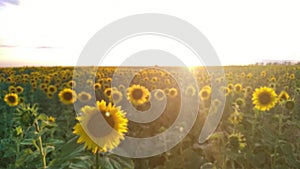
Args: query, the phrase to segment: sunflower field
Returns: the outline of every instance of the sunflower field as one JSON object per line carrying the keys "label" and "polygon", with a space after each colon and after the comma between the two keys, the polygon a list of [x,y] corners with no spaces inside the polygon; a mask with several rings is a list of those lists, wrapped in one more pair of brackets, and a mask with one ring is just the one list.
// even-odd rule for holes
{"label": "sunflower field", "polygon": [[[250,66],[233,66],[223,67],[224,72],[214,71],[208,73],[204,67],[185,68],[181,67],[35,67],[22,67],[0,68],[0,168],[7,169],[31,169],[35,168],[48,169],[196,169],[250,169],[254,168],[275,169],[295,169],[300,167],[300,65],[252,65]],[[128,137],[141,138],[151,137],[167,131],[176,120],[182,108],[184,112],[194,111],[190,105],[182,105],[182,100],[189,99],[196,100],[199,104],[197,111],[198,115],[193,126],[177,145],[165,152],[148,157],[133,158],[116,155],[114,150],[119,148]],[[199,137],[207,116],[217,111],[222,110],[222,117],[216,129],[203,143],[199,143]],[[152,116],[150,111],[154,104],[161,108],[160,116],[151,122],[140,123],[130,120],[132,112],[143,113],[143,116]],[[165,139],[154,144],[160,145],[167,144],[170,140],[180,136],[186,129],[187,124],[183,123],[173,131],[174,137]],[[191,83],[187,77],[187,73],[192,75],[196,83]],[[182,88],[177,79],[184,81],[187,85]],[[151,149],[151,145],[144,145],[146,149]],[[225,100],[213,96],[224,96]],[[133,151],[140,151],[138,146]]]}

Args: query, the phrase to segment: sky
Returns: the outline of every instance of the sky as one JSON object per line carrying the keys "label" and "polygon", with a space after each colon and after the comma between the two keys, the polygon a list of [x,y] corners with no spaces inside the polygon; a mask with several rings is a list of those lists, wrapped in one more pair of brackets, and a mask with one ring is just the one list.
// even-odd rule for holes
{"label": "sky", "polygon": [[[252,64],[266,60],[300,60],[300,1],[252,0],[253,1],[230,0],[225,1],[219,0],[204,1],[154,0],[149,1],[133,0],[111,0],[107,1],[91,0],[82,1],[72,0],[0,0],[0,66],[13,66],[36,65],[51,66],[57,65],[66,66],[75,66],[84,46],[95,33],[105,26],[123,17],[145,13],[160,13],[175,16],[188,22],[197,28],[209,41],[215,50],[222,65],[243,65]],[[160,49],[175,54],[179,59],[184,59],[187,66],[196,66],[201,64],[190,58],[196,57],[179,43],[175,43],[169,40],[148,36],[149,37],[130,39],[114,49],[102,65],[113,66],[118,66],[128,55],[136,53],[140,50],[153,49]]]}

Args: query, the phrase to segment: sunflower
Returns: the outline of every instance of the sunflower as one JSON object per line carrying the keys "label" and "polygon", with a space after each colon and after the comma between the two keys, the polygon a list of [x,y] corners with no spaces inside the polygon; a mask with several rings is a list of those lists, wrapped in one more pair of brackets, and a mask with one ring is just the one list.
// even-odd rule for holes
{"label": "sunflower", "polygon": [[274,89],[276,89],[276,85],[277,87],[276,83],[270,83],[269,86],[270,87]]}
{"label": "sunflower", "polygon": [[[166,88],[163,90],[165,94],[168,95],[169,94],[169,88]],[[300,90],[299,90],[300,91]],[[300,92],[299,93],[300,93]]]}
{"label": "sunflower", "polygon": [[77,99],[77,95],[75,91],[71,89],[67,88],[63,89],[62,91],[60,91],[58,95],[61,102],[65,104],[70,104],[74,103]]}
{"label": "sunflower", "polygon": [[222,86],[222,88],[221,86],[219,90],[222,95],[228,96],[231,92],[231,91],[228,87]]}
{"label": "sunflower", "polygon": [[241,74],[242,79],[243,77],[244,79],[246,75],[243,71]]}
{"label": "sunflower", "polygon": [[8,105],[12,107],[17,106],[19,102],[18,99],[18,95],[14,93],[9,93],[4,96],[4,100]]}
{"label": "sunflower", "polygon": [[235,102],[239,107],[244,107],[245,105],[245,100],[242,98],[237,98]]}
{"label": "sunflower", "polygon": [[17,93],[18,94],[22,94],[24,90],[23,87],[19,86],[18,85],[15,89]]}
{"label": "sunflower", "polygon": [[107,98],[111,99],[112,95],[112,88],[107,88],[104,90],[104,94]]}
{"label": "sunflower", "polygon": [[261,74],[262,77],[266,77],[266,71],[262,71]]}
{"label": "sunflower", "polygon": [[86,85],[89,86],[93,86],[94,85],[94,81],[90,80],[92,79],[87,79],[89,80],[86,80]]}
{"label": "sunflower", "polygon": [[19,97],[19,102],[18,100],[19,104],[24,103],[24,99],[25,101],[24,97]]}
{"label": "sunflower", "polygon": [[154,94],[154,98],[159,101],[162,101],[165,97],[166,96],[164,90],[160,89],[157,89]]}
{"label": "sunflower", "polygon": [[295,74],[290,74],[289,78],[292,80],[296,79],[295,78]]}
{"label": "sunflower", "polygon": [[300,88],[296,88],[295,90],[296,94],[300,94]]}
{"label": "sunflower", "polygon": [[47,84],[45,83],[41,83],[39,86],[40,90],[44,90],[43,91],[47,90]]}
{"label": "sunflower", "polygon": [[155,83],[159,81],[159,79],[155,76],[151,78],[151,83]]}
{"label": "sunflower", "polygon": [[169,97],[174,98],[178,95],[178,92],[176,88],[170,88],[168,94]]}
{"label": "sunflower", "polygon": [[57,119],[52,116],[49,116],[48,119],[48,121],[54,123],[56,120]]}
{"label": "sunflower", "polygon": [[239,112],[238,111],[234,111],[233,114],[232,112],[228,118],[228,120],[230,123],[235,125],[241,123],[243,119],[243,115]]}
{"label": "sunflower", "polygon": [[231,90],[233,90],[234,89],[234,85],[231,83],[230,83],[226,86]]}
{"label": "sunflower", "polygon": [[88,102],[91,98],[91,95],[89,93],[82,91],[84,92],[80,92],[78,95],[78,100],[83,103],[84,103]]}
{"label": "sunflower", "polygon": [[196,90],[194,86],[191,85],[187,87],[185,91],[185,94],[188,96],[194,96],[196,92]]}
{"label": "sunflower", "polygon": [[274,107],[277,102],[277,95],[274,90],[274,89],[267,87],[262,87],[255,89],[252,99],[253,103],[254,104],[256,109],[263,111],[269,110]]}
{"label": "sunflower", "polygon": [[127,98],[132,104],[136,105],[140,105],[145,103],[148,102],[150,96],[150,92],[149,91],[146,87],[139,85],[133,85],[127,89]]}
{"label": "sunflower", "polygon": [[235,149],[241,149],[245,148],[247,144],[246,143],[246,139],[243,134],[239,133],[232,133],[232,134],[228,136],[228,142],[229,146]]}
{"label": "sunflower", "polygon": [[270,81],[273,83],[277,82],[276,81],[276,79],[273,75],[273,77],[271,77]]}
{"label": "sunflower", "polygon": [[241,92],[242,88],[242,85],[239,83],[238,83],[234,85],[234,91],[238,93]]}
{"label": "sunflower", "polygon": [[150,87],[150,91],[157,89],[157,86],[155,85],[151,85]]}
{"label": "sunflower", "polygon": [[212,105],[217,108],[221,105],[221,101],[219,99],[215,99],[212,101]]}
{"label": "sunflower", "polygon": [[15,132],[16,130],[16,135],[18,135],[18,136],[23,134],[23,130],[21,126],[17,126],[19,127],[16,127]]}
{"label": "sunflower", "polygon": [[144,82],[148,82],[149,81],[149,77],[145,77],[141,80]]}
{"label": "sunflower", "polygon": [[16,93],[16,88],[13,86],[9,86],[8,90],[10,94],[11,93]]}
{"label": "sunflower", "polygon": [[124,91],[126,90],[126,87],[122,84],[121,83],[118,87],[119,90],[123,92]]}
{"label": "sunflower", "polygon": [[71,80],[67,82],[67,86],[70,88],[75,88],[76,86],[76,81],[72,80]]}
{"label": "sunflower", "polygon": [[47,93],[47,98],[52,99],[53,97],[53,93],[51,93],[47,92],[46,95]]}
{"label": "sunflower", "polygon": [[50,77],[46,77],[44,80],[45,85],[46,84],[49,84],[51,82],[51,78]]}
{"label": "sunflower", "polygon": [[94,85],[94,89],[95,91],[99,91],[100,90],[102,85],[99,83],[95,83]]}
{"label": "sunflower", "polygon": [[201,100],[208,100],[210,98],[211,94],[211,90],[210,90],[207,88],[202,88],[199,93],[199,96]]}
{"label": "sunflower", "polygon": [[253,75],[252,73],[248,73],[247,76],[248,79],[250,79],[254,76]]}
{"label": "sunflower", "polygon": [[115,89],[113,89],[111,95],[111,100],[114,104],[115,105],[122,101],[123,97],[122,91],[121,93],[119,90]]}
{"label": "sunflower", "polygon": [[125,114],[120,107],[115,107],[110,103],[106,106],[106,102],[102,100],[101,102],[97,101],[97,106],[95,107],[86,106],[81,109],[82,115],[76,118],[80,122],[75,125],[73,129],[74,129],[73,133],[79,136],[77,143],[85,143],[84,146],[86,149],[90,150],[94,153],[101,152],[106,152],[108,149],[111,150],[116,147],[120,144],[120,140],[124,140],[124,135],[127,131],[127,125],[128,121],[125,116]]}
{"label": "sunflower", "polygon": [[53,94],[57,92],[57,87],[54,85],[49,85],[47,88],[47,93],[52,93]]}
{"label": "sunflower", "polygon": [[169,86],[170,84],[171,86],[171,80],[168,78],[167,77],[164,81],[165,85]]}
{"label": "sunflower", "polygon": [[281,91],[281,92],[278,97],[279,101],[285,101],[289,99],[290,98],[289,94],[285,91]]}

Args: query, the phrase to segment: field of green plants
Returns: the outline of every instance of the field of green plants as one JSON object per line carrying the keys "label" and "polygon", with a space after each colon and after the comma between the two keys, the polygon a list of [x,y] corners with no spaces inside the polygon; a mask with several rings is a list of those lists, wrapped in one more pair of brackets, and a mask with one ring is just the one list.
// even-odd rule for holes
{"label": "field of green plants", "polygon": [[[224,67],[224,74],[217,72],[209,74],[204,67],[187,68],[196,80],[197,85],[191,84],[184,88],[180,88],[173,74],[180,79],[185,79],[186,68],[178,67],[173,67],[166,70],[159,67],[142,68],[132,67],[79,67],[75,73],[73,67],[24,67],[0,68],[0,168],[7,169],[31,169],[35,168],[48,169],[192,169],[251,169],[255,168],[274,169],[297,169],[300,165],[300,65],[255,65],[251,66],[240,66]],[[199,112],[195,123],[187,135],[179,144],[164,153],[145,158],[128,158],[116,155],[112,151],[122,143],[128,136],[138,138],[146,138],[164,132],[174,123],[180,110],[182,101],[186,97],[199,99]],[[158,102],[166,100],[166,105],[160,117],[152,122],[141,124],[129,120],[127,116],[130,112],[129,105],[140,111],[148,111],[151,106],[151,100]],[[217,128],[204,143],[198,144],[199,136],[205,120],[210,109],[215,110],[222,109],[223,115]],[[225,106],[221,106],[221,100],[212,97],[212,92],[226,97]],[[112,86],[115,72],[121,77],[117,80],[122,83],[117,86]],[[183,131],[185,127],[184,123],[173,135]],[[106,125],[99,122],[99,115],[107,121]],[[74,104],[80,109],[80,113],[75,111]],[[156,144],[165,144],[169,140],[165,140]],[[212,88],[212,84],[219,84],[217,88]],[[106,131],[99,133],[99,129]]]}

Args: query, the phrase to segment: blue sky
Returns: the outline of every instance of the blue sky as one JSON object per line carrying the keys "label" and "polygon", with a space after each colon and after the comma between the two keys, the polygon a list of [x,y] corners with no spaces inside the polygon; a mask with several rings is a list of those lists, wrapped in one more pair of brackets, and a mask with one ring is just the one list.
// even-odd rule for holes
{"label": "blue sky", "polygon": [[[20,0],[20,2],[12,0],[0,0],[0,18],[1,22],[0,31],[0,65],[75,65],[82,49],[88,40],[99,30],[106,25],[123,17],[141,13],[160,13],[172,15],[183,19],[197,27],[208,39],[216,51],[222,64],[227,65],[250,64],[264,60],[299,60],[300,56],[300,2],[296,1],[282,1],[270,0],[262,1],[254,0],[250,2],[235,0],[223,1],[219,0],[209,1],[200,1],[154,0],[150,1],[130,0],[126,1],[120,0],[101,1],[51,0]],[[109,65],[117,65],[113,60],[105,64]],[[160,42],[149,42],[149,46],[153,43],[158,44]],[[192,62],[188,65],[192,66],[196,63]],[[137,40],[136,44],[140,44]]]}

